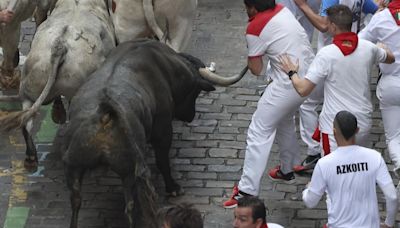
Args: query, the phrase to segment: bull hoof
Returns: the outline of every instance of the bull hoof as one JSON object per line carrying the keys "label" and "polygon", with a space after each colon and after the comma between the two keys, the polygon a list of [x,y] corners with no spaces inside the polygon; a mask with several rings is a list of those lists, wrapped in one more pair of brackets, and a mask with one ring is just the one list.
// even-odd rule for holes
{"label": "bull hoof", "polygon": [[29,158],[26,158],[24,162],[24,165],[25,169],[29,172],[36,172],[38,168],[38,163],[37,159],[33,159],[33,160]]}
{"label": "bull hoof", "polygon": [[62,102],[56,102],[56,101],[53,103],[51,116],[54,123],[60,124],[64,124],[66,121],[66,111]]}
{"label": "bull hoof", "polygon": [[1,69],[0,72],[0,81],[1,87],[5,90],[11,89],[15,89],[19,88],[20,82],[20,74],[21,74],[19,69],[16,69],[12,71]]}

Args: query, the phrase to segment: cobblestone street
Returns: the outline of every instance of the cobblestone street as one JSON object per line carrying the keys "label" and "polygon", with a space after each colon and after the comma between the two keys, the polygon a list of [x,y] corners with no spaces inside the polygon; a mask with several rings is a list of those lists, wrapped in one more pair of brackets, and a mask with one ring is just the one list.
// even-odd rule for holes
{"label": "cobblestone street", "polygon": [[[216,91],[201,94],[197,101],[197,113],[194,121],[190,123],[175,121],[173,125],[174,137],[170,156],[174,177],[185,190],[185,196],[173,198],[167,197],[164,192],[164,184],[160,174],[155,167],[155,161],[151,151],[146,159],[152,168],[153,180],[159,195],[160,207],[183,202],[193,203],[204,215],[205,228],[219,228],[232,227],[233,210],[225,209],[220,204],[230,196],[233,187],[241,177],[247,129],[261,93],[266,83],[247,72],[245,79],[230,87],[218,87]],[[0,227],[15,228],[62,228],[69,227],[71,213],[68,190],[66,186],[60,154],[52,153],[52,141],[58,126],[51,121],[50,107],[45,106],[37,117],[41,122],[34,127],[35,137],[40,159],[38,172],[32,174],[26,173],[22,163],[25,157],[25,145],[21,132],[1,133],[0,144]],[[237,74],[245,65],[247,60],[245,39],[244,35],[247,19],[242,0],[199,0],[199,4],[191,42],[187,52],[201,59],[206,63],[216,62],[218,74],[226,75]],[[83,201],[79,216],[79,225],[83,228],[108,228],[127,227],[124,212],[124,199],[120,178],[106,168],[100,168],[94,171],[87,172],[83,181]],[[296,176],[297,184],[291,185],[273,183],[264,175],[260,197],[265,200],[268,210],[267,218],[269,222],[279,223],[286,227],[321,228],[327,219],[326,205],[323,199],[315,209],[307,209],[301,200],[301,193],[310,179],[310,175]],[[371,82],[371,86],[374,104],[373,124],[370,147],[382,152],[390,171],[392,168],[386,147],[384,132],[377,100],[375,94],[377,75],[376,71]],[[35,22],[28,21],[23,24],[20,49],[24,56],[28,53],[35,29]],[[275,144],[268,163],[268,169],[279,164],[278,148]],[[378,198],[381,215],[385,216],[385,200],[380,190]],[[12,110],[21,109],[19,104],[0,104],[1,110]],[[306,154],[304,145],[299,138],[302,149],[299,153]],[[400,213],[396,219],[400,224]],[[399,179],[394,179],[396,186]]]}

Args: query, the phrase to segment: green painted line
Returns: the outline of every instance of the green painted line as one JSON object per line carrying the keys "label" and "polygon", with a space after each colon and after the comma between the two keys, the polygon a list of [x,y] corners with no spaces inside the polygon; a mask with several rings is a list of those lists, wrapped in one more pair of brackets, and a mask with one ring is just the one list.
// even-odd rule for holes
{"label": "green painted line", "polygon": [[58,128],[58,125],[53,122],[51,116],[51,111],[52,105],[48,105],[46,106],[42,106],[41,111],[45,113],[45,117],[41,123],[40,128],[36,135],[36,142],[44,143],[45,142],[53,142],[55,136]]}
{"label": "green painted line", "polygon": [[10,207],[7,212],[6,219],[3,227],[6,228],[24,228],[28,217],[30,208],[26,207]]}

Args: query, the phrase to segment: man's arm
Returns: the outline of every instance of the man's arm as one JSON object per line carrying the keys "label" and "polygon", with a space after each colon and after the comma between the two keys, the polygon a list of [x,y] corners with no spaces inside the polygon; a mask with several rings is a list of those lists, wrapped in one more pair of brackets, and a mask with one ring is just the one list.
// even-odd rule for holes
{"label": "man's arm", "polygon": [[258,57],[249,57],[248,60],[248,67],[253,75],[259,76],[262,75],[263,69],[263,60],[261,56],[256,56]]}
{"label": "man's arm", "polygon": [[395,220],[398,206],[396,189],[395,188],[392,182],[389,184],[383,187],[381,187],[381,189],[385,196],[386,204],[386,210],[387,216],[385,220],[385,225],[388,227],[394,227]]}
{"label": "man's arm", "polygon": [[326,183],[324,180],[323,175],[318,162],[314,169],[311,180],[307,186],[307,188],[303,191],[302,196],[303,201],[308,208],[312,208],[316,206],[322,197],[325,192],[326,188]]}
{"label": "man's arm", "polygon": [[386,202],[386,210],[387,216],[385,222],[386,227],[394,227],[395,220],[396,216],[398,203],[397,200],[397,195],[395,187],[394,187],[392,179],[388,171],[387,166],[385,162],[381,156],[380,155],[379,164],[379,165],[376,176],[376,181],[380,189],[381,189],[385,196]]}
{"label": "man's arm", "polygon": [[391,50],[385,45],[381,43],[378,43],[377,46],[382,49],[386,52],[386,57],[384,61],[383,62],[383,63],[390,64],[394,63],[395,61],[395,57]]}
{"label": "man's arm", "polygon": [[[306,0],[294,0],[298,7],[302,10],[304,14],[313,25],[316,28],[320,31],[324,33],[328,31],[328,25],[329,23],[327,18],[328,17],[319,15],[311,9],[311,7],[307,4]],[[326,6],[322,5],[320,10],[322,10],[326,9],[335,4],[336,4],[336,1],[332,0],[329,1],[328,0]],[[324,5],[324,0],[322,0],[322,1]]]}
{"label": "man's arm", "polygon": [[293,85],[297,92],[301,97],[303,97],[307,96],[312,92],[316,85],[309,80],[304,78],[300,78],[297,73],[293,75],[291,80],[292,80]]}
{"label": "man's arm", "polygon": [[[315,86],[315,84],[309,80],[308,79],[300,78],[296,72],[291,78],[292,83],[294,87],[298,94],[302,97],[308,96],[311,93]],[[283,71],[287,74],[291,71],[297,72],[299,68],[299,64],[298,59],[296,64],[293,63],[288,55],[283,55],[279,57],[281,64],[280,66]]]}
{"label": "man's arm", "polygon": [[316,194],[311,191],[310,192],[308,188],[302,192],[302,197],[303,201],[307,208],[312,208],[316,207],[318,203],[322,197],[322,196]]}

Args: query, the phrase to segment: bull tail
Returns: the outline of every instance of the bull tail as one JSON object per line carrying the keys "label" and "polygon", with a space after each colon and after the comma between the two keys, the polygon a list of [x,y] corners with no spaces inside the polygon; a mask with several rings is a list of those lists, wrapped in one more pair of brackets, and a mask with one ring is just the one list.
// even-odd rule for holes
{"label": "bull tail", "polygon": [[154,188],[151,182],[151,176],[149,167],[147,165],[143,155],[143,152],[137,144],[135,140],[134,133],[130,126],[130,124],[124,113],[127,113],[122,105],[119,103],[108,94],[107,89],[104,89],[103,91],[104,96],[100,105],[100,109],[105,110],[106,113],[110,113],[114,115],[120,121],[120,125],[123,129],[127,136],[128,142],[133,150],[137,152],[135,153],[136,157],[135,161],[134,180],[134,184],[135,186],[132,192],[134,199],[138,201],[136,205],[139,205],[133,209],[135,215],[140,215],[148,222],[153,223],[151,227],[156,227],[157,222],[152,218],[155,218],[157,214],[157,210],[156,206],[157,196],[155,192]]}
{"label": "bull tail", "polygon": [[62,64],[64,60],[67,49],[65,42],[63,38],[67,30],[67,26],[63,28],[62,34],[56,39],[54,44],[51,48],[51,63],[52,69],[48,79],[44,88],[42,92],[38,98],[34,103],[31,108],[21,111],[11,113],[1,118],[0,119],[0,129],[8,131],[14,129],[19,128],[25,125],[39,110],[44,101],[49,94],[56,80],[59,68]]}
{"label": "bull tail", "polygon": [[[171,47],[170,41],[168,39],[168,34],[165,34],[164,33],[157,23],[155,17],[154,11],[153,2],[152,0],[143,0],[143,4],[144,14],[147,22],[150,27],[159,40],[165,43],[169,46]],[[168,33],[168,29],[167,32]]]}

